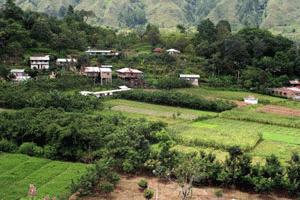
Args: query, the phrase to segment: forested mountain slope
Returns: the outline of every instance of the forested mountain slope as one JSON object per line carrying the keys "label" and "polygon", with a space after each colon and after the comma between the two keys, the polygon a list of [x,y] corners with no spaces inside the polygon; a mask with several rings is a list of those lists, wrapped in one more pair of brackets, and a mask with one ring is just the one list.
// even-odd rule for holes
{"label": "forested mountain slope", "polygon": [[[215,22],[224,19],[230,22],[235,30],[247,25],[260,27],[269,29],[277,33],[283,33],[288,36],[293,37],[298,35],[300,31],[300,0],[16,0],[16,3],[24,9],[30,9],[35,11],[44,12],[50,15],[62,17],[66,13],[69,5],[73,5],[75,9],[80,10],[92,11],[95,15],[91,15],[89,22],[93,24],[102,24],[115,27],[132,27],[149,22],[157,24],[163,28],[175,27],[177,24],[196,25],[201,19],[209,18]],[[1,4],[6,0],[0,0]]]}

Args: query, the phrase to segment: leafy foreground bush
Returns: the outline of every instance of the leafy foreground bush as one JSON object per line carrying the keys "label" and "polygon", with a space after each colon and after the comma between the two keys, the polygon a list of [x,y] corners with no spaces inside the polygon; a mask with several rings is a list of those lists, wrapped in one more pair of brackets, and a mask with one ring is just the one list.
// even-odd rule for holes
{"label": "leafy foreground bush", "polygon": [[196,97],[191,95],[175,92],[169,91],[161,91],[149,92],[141,90],[132,90],[132,91],[121,93],[117,96],[120,98],[145,102],[172,106],[182,107],[200,110],[204,110],[211,111],[220,112],[234,108],[236,105],[233,104],[228,101],[220,100],[209,100],[202,98]]}
{"label": "leafy foreground bush", "polygon": [[95,166],[88,168],[87,173],[86,173],[76,181],[73,180],[71,186],[71,192],[74,193],[79,192],[79,195],[82,196],[88,195],[93,193],[96,192],[107,194],[111,193],[114,189],[117,183],[119,182],[120,178],[117,173],[114,172],[113,164],[113,160],[109,159],[102,159],[98,161],[97,161],[95,165]]}
{"label": "leafy foreground bush", "polygon": [[[150,145],[157,141],[156,132],[160,131],[164,126],[162,123],[152,122],[148,122],[144,120],[132,120],[119,115],[105,116],[94,116],[81,113],[68,113],[58,109],[24,109],[17,112],[0,112],[0,127],[1,137],[19,146],[19,152],[33,156],[42,156],[48,158],[75,161],[80,161],[89,163],[100,158],[111,157],[117,160],[119,165],[119,169],[128,172],[134,171],[141,167],[150,154]],[[3,151],[11,151],[12,148],[2,147]]]}
{"label": "leafy foreground bush", "polygon": [[151,189],[147,189],[144,191],[144,195],[145,199],[149,200],[153,198],[154,194],[154,191]]}
{"label": "leafy foreground bush", "polygon": [[141,179],[138,183],[138,187],[139,185],[140,189],[145,190],[147,187],[148,189],[148,183],[145,179]]}
{"label": "leafy foreground bush", "polygon": [[95,97],[85,97],[78,94],[74,95],[66,94],[57,90],[53,90],[45,92],[41,92],[40,90],[32,88],[28,88],[23,85],[16,85],[8,83],[0,83],[0,107],[4,108],[17,109],[29,107],[38,108],[51,108],[49,107],[57,108],[61,108],[67,111],[73,111],[93,109],[101,109],[101,101]]}

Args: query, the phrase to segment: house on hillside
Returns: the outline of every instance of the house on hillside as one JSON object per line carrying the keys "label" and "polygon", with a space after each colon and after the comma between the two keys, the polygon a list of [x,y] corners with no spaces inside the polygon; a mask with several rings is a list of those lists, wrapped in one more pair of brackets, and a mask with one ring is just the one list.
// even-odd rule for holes
{"label": "house on hillside", "polygon": [[30,61],[31,69],[43,70],[44,69],[49,69],[50,65],[50,56],[48,55],[44,55],[46,56],[32,56],[30,57]]}
{"label": "house on hillside", "polygon": [[178,50],[174,49],[168,49],[166,52],[170,55],[176,55],[182,53]]}
{"label": "house on hillside", "polygon": [[112,70],[111,68],[107,68],[101,67],[100,70],[100,79],[101,85],[106,84],[111,84],[112,82]]}
{"label": "house on hillside", "polygon": [[116,71],[117,72],[117,76],[123,81],[126,86],[131,87],[142,87],[144,84],[143,76],[143,72],[139,70],[130,68],[123,68]]}
{"label": "house on hillside", "polygon": [[12,69],[10,72],[10,77],[11,77],[13,81],[18,81],[16,82],[24,81],[30,79],[30,77],[26,72],[25,74],[25,69]]}
{"label": "house on hillside", "polygon": [[291,86],[290,87],[286,87],[276,88],[271,89],[271,93],[274,95],[288,98],[296,100],[300,99],[300,81],[298,80],[293,80],[289,81]]}
{"label": "house on hillside", "polygon": [[187,81],[193,85],[194,86],[199,86],[199,83],[200,75],[192,74],[180,74],[180,76],[179,76],[181,80],[183,80]]}
{"label": "house on hillside", "polygon": [[91,56],[106,56],[110,57],[119,56],[120,54],[120,53],[113,50],[99,50],[93,49],[89,49],[86,51],[86,55],[87,54]]}
{"label": "house on hillside", "polygon": [[85,67],[83,71],[83,74],[87,76],[88,77],[92,78],[96,78],[99,77],[100,73],[100,68],[98,67]]}
{"label": "house on hillside", "polygon": [[99,78],[101,85],[106,84],[111,84],[112,82],[112,70],[111,68],[93,67],[85,67],[84,70],[83,74],[87,76],[88,77],[96,79]]}
{"label": "house on hillside", "polygon": [[77,63],[77,59],[71,58],[58,58],[56,61],[56,65],[59,66],[63,67],[68,66],[73,66]]}

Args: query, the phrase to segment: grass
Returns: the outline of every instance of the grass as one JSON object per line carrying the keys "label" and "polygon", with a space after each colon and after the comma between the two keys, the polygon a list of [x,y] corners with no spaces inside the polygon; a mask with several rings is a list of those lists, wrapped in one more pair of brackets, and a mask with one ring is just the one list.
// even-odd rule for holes
{"label": "grass", "polygon": [[106,107],[110,108],[113,111],[124,113],[130,117],[144,117],[151,120],[160,120],[165,122],[169,124],[173,124],[184,121],[190,121],[194,120],[198,118],[209,118],[218,117],[218,113],[203,111],[181,108],[166,106],[157,105],[126,100],[121,100],[117,99],[115,100],[110,100],[105,102]]}
{"label": "grass", "polygon": [[238,108],[228,111],[223,112],[220,116],[220,117],[228,119],[238,120],[245,121],[256,122],[266,124],[282,126],[296,128],[300,128],[300,117],[285,116],[277,114],[267,113],[260,111],[260,106],[250,106],[248,107]]}
{"label": "grass", "polygon": [[69,193],[69,189],[68,188],[70,184],[72,179],[76,179],[86,171],[86,165],[82,164],[69,163],[65,162],[53,161],[45,159],[30,157],[25,155],[15,154],[7,154],[2,153],[0,156],[0,200],[10,200],[17,199],[26,198],[28,190],[29,184],[34,184],[37,188],[37,198],[41,199],[42,198],[48,195],[52,197],[57,196],[55,197],[63,196]]}
{"label": "grass", "polygon": [[260,138],[260,133],[259,129],[253,129],[252,123],[237,121],[233,120],[221,119],[217,118],[203,121],[196,122],[189,124],[185,125],[185,126],[180,133],[176,133],[176,136],[179,137],[179,141],[186,145],[191,146],[200,146],[211,147],[225,150],[232,146],[236,146],[237,145],[246,150],[251,150],[259,142]]}
{"label": "grass", "polygon": [[110,113],[118,113],[123,114],[129,117],[138,118],[145,118],[149,120],[156,121],[160,120],[168,124],[168,129],[171,134],[178,144],[174,148],[184,152],[197,151],[202,150],[206,152],[214,152],[219,160],[224,160],[227,154],[226,151],[228,147],[237,145],[241,147],[253,156],[256,161],[261,162],[267,156],[273,153],[279,157],[283,162],[290,159],[291,152],[295,151],[300,153],[300,129],[297,127],[300,120],[296,117],[291,117],[268,113],[259,112],[260,106],[252,106],[234,109],[220,114],[209,112],[165,106],[155,105],[146,103],[124,100],[107,100],[104,104],[107,108],[105,112]]}
{"label": "grass", "polygon": [[269,104],[285,106],[292,108],[296,108],[300,109],[300,105],[299,102],[294,101],[282,98],[265,95],[256,93],[241,91],[233,91],[215,88],[205,87],[201,87],[197,88],[179,89],[175,90],[184,93],[195,95],[200,97],[204,97],[212,99],[217,99],[215,98],[222,99],[236,101],[243,101],[244,98],[248,96],[254,96],[258,98],[261,103],[265,104]]}

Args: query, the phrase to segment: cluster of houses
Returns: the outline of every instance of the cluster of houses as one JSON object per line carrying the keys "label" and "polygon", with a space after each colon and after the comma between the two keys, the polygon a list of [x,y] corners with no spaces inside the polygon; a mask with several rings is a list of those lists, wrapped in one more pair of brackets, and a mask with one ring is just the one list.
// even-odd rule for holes
{"label": "cluster of houses", "polygon": [[290,87],[286,87],[276,88],[271,89],[271,93],[276,96],[279,96],[288,98],[293,99],[299,101],[300,101],[300,81],[298,80],[291,80],[290,83]]}

